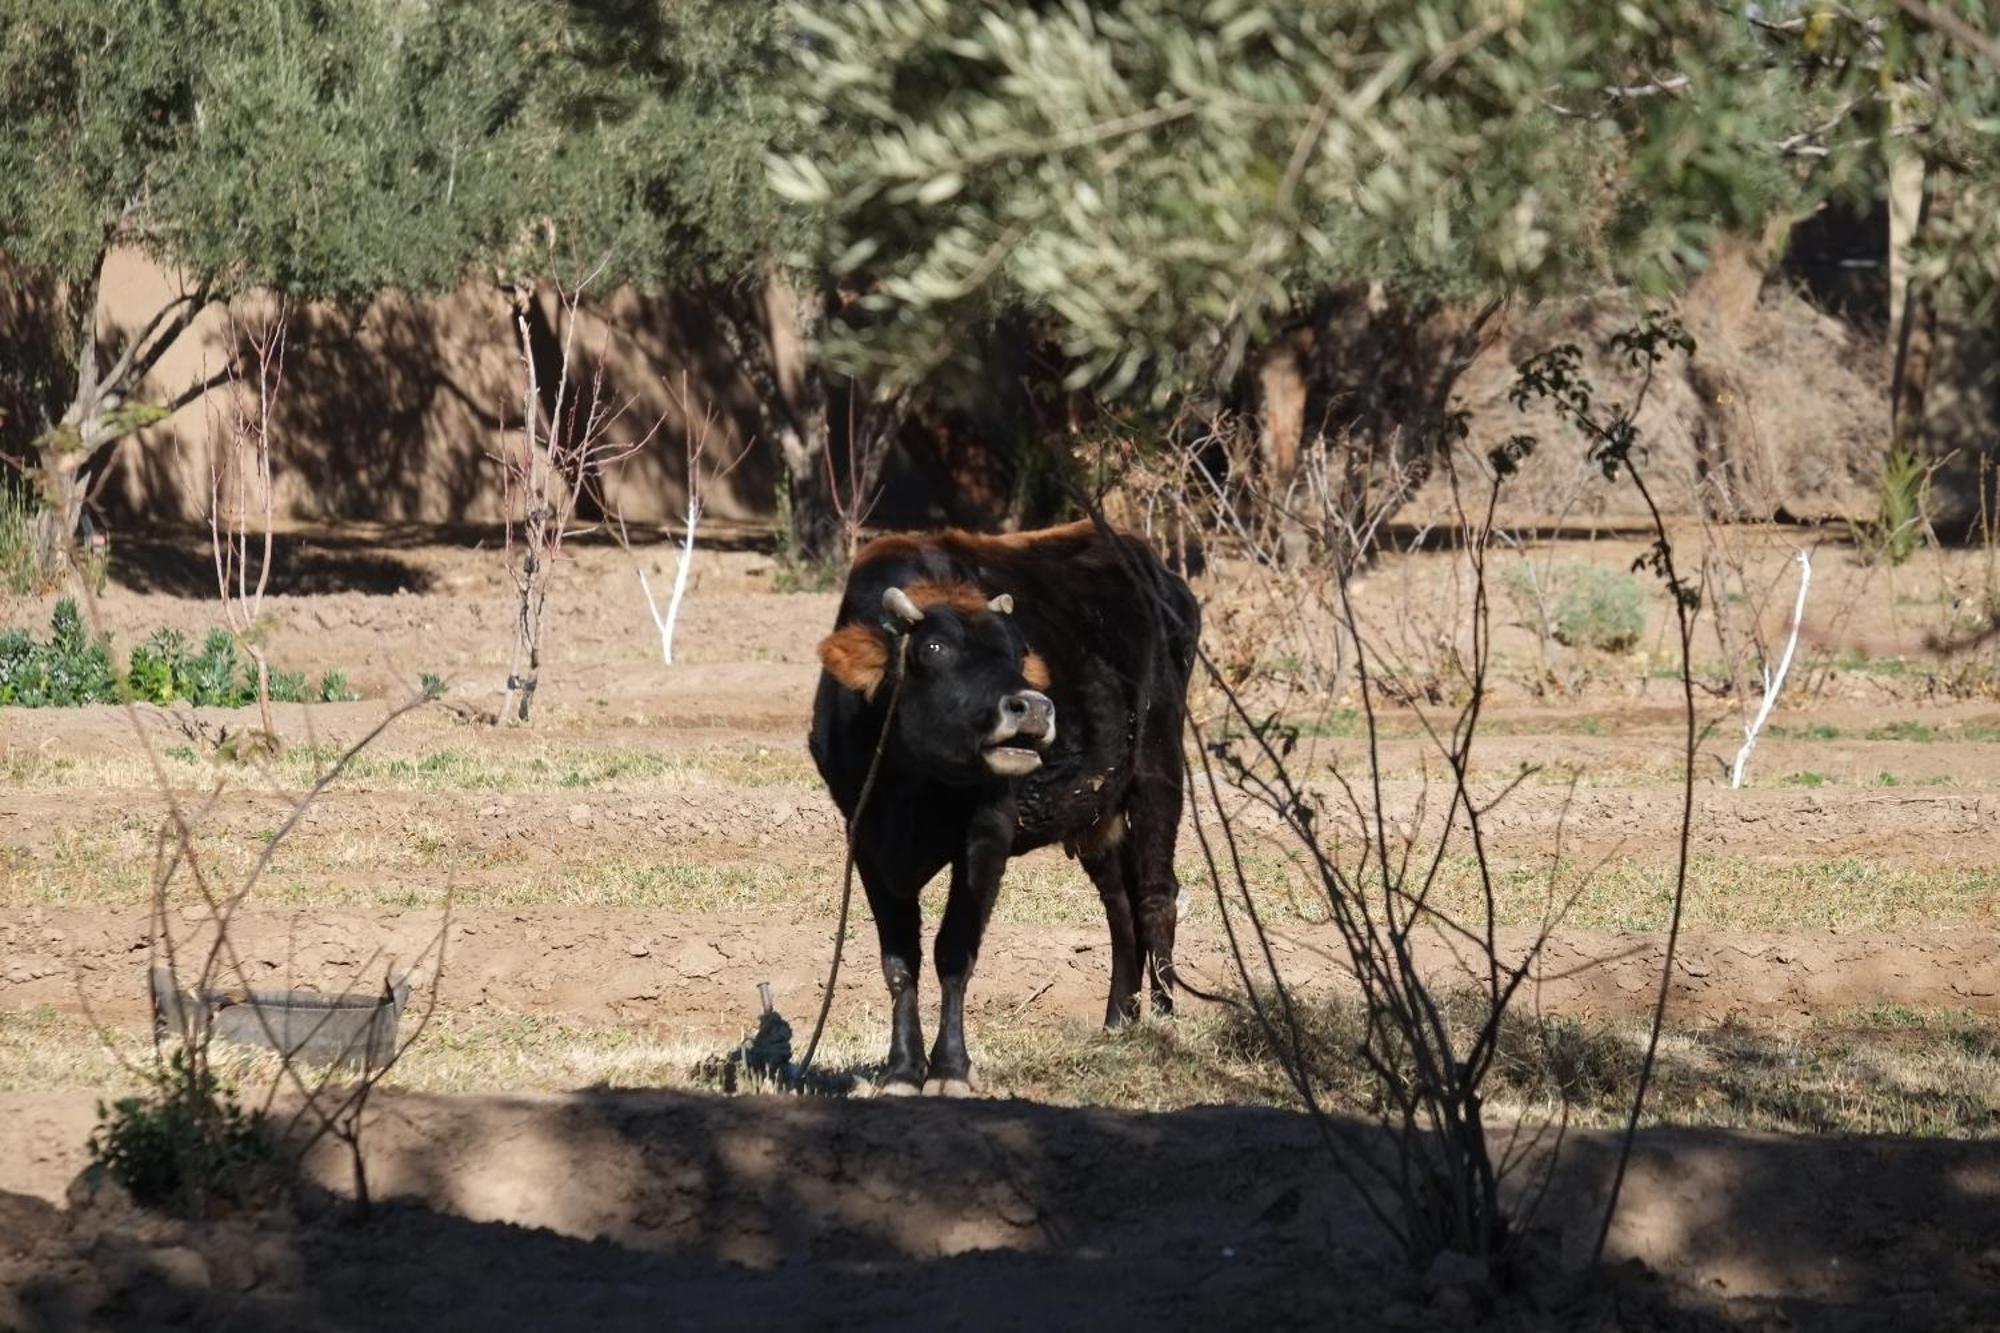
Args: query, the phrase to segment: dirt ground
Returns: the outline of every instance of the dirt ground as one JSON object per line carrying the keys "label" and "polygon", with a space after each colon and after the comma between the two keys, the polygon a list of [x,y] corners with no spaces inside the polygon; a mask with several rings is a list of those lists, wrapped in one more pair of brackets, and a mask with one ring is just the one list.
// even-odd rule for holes
{"label": "dirt ground", "polygon": [[[286,670],[344,670],[363,702],[279,708],[288,755],[260,766],[209,757],[250,713],[119,708],[0,712],[0,1327],[76,1326],[541,1327],[706,1326],[1022,1326],[1192,1322],[1563,1327],[2000,1327],[2000,1176],[1987,1135],[2000,1123],[2000,1016],[2000,694],[1936,644],[1982,578],[1979,553],[1932,556],[1888,572],[1822,545],[1795,679],[1737,792],[1725,772],[1741,736],[1742,701],[1705,691],[1688,916],[1668,995],[1675,1033],[1790,1051],[1838,1037],[1870,1062],[1936,1028],[1964,1050],[1923,1134],[1772,1134],[1801,1122],[1735,1106],[1648,1129],[1609,1253],[1631,1265],[1609,1284],[1576,1279],[1577,1224],[1608,1175],[1610,1140],[1596,1124],[1571,1133],[1531,1246],[1540,1276],[1501,1306],[1397,1276],[1379,1233],[1295,1109],[1219,1104],[1215,1085],[1119,1087],[1095,1027],[1108,979],[1101,912],[1080,871],[1052,850],[1015,866],[981,957],[967,1021],[985,1097],[967,1105],[711,1095],[687,1089],[686,1064],[729,1047],[755,1023],[759,981],[802,1029],[824,978],[840,884],[840,825],[804,754],[817,640],[833,619],[833,593],[778,591],[775,562],[741,533],[699,557],[671,668],[663,667],[633,569],[616,549],[582,546],[562,576],[532,725],[487,726],[505,672],[512,613],[491,536],[350,530],[294,535],[281,543],[268,652]],[[390,969],[435,981],[436,1024],[366,1137],[378,1219],[351,1227],[340,1205],[184,1228],[73,1191],[98,1096],[130,1085],[115,1057],[142,1040],[159,797],[147,749],[200,822],[204,864],[223,884],[241,883],[313,776],[428,674],[446,681],[445,701],[398,720],[275,848],[231,935],[249,985],[375,986]],[[1678,817],[1678,720],[1654,596],[1646,638],[1627,652],[1592,654],[1542,643],[1507,612],[1476,781],[1493,794],[1530,768],[1487,821],[1505,956],[1530,947],[1553,895],[1576,894],[1530,992],[1539,1013],[1630,1031],[1656,1001]],[[199,543],[163,535],[121,543],[101,610],[120,650],[162,625],[199,635],[217,621]],[[1339,995],[1345,971],[1302,874],[1252,811],[1250,868],[1287,985]],[[1453,611],[1453,555],[1392,556],[1362,581],[1363,613],[1408,644],[1408,674],[1423,673],[1427,625]],[[835,1001],[837,1058],[861,1076],[887,1039],[872,932],[860,907]],[[1194,838],[1183,838],[1182,961],[1207,988],[1241,987]],[[1385,800],[1420,838],[1438,762],[1411,709],[1385,715]],[[1306,769],[1355,763],[1362,743],[1351,711],[1272,699],[1303,725]],[[1218,635],[1261,594],[1222,565],[1196,582]],[[1792,533],[1769,533],[1749,558],[1782,632]],[[1538,548],[1551,557],[1627,569],[1640,546],[1616,534]],[[167,922],[183,949],[208,939],[209,915],[180,890]],[[1469,962],[1437,935],[1419,945],[1443,978]],[[1847,1118],[1836,1103],[1804,1121],[1850,1131],[1903,1122]],[[0,606],[0,625],[46,624],[48,602]],[[1147,1041],[1195,1043],[1211,1020],[1193,1003],[1181,1029]],[[346,1165],[321,1153],[311,1173],[341,1199]],[[1869,1095],[1932,1077],[1895,1064]],[[1470,894],[1469,866],[1453,865],[1440,894]],[[1257,651],[1275,659],[1296,649],[1275,632]],[[670,578],[672,554],[652,546],[641,557]]]}

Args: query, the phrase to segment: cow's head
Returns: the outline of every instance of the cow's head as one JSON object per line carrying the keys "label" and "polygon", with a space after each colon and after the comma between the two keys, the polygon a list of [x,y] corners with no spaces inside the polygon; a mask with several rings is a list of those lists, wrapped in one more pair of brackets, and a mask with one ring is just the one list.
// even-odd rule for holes
{"label": "cow's head", "polygon": [[1012,617],[1013,601],[1007,593],[989,599],[966,586],[921,583],[885,590],[880,625],[848,624],[820,644],[822,665],[841,685],[872,699],[893,686],[898,636],[907,636],[907,674],[897,703],[894,739],[899,760],[938,780],[959,784],[1022,776],[1036,770],[1057,732],[1054,705],[1043,692],[1049,680],[1041,659],[1029,649]]}

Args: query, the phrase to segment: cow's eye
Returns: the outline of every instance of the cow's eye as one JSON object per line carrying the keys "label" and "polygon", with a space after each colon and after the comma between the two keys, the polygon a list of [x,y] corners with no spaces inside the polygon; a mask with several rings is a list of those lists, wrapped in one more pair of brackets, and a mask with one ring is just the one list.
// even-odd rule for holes
{"label": "cow's eye", "polygon": [[936,658],[942,656],[945,650],[945,645],[940,640],[932,639],[923,641],[921,645],[921,650],[927,657]]}

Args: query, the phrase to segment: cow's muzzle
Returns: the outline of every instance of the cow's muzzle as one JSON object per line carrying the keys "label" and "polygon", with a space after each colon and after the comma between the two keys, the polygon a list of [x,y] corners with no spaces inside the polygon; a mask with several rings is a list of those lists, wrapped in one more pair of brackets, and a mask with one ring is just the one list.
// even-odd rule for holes
{"label": "cow's muzzle", "polygon": [[1042,764],[1041,754],[1054,740],[1056,731],[1054,703],[1038,691],[1024,690],[1003,697],[999,705],[996,725],[988,737],[983,756],[989,769],[998,776],[1017,777],[1033,772]]}

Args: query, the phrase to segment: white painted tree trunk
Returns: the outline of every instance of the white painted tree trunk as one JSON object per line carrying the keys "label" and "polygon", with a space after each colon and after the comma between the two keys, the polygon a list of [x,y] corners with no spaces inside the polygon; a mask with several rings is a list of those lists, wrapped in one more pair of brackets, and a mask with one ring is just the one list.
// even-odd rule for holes
{"label": "white painted tree trunk", "polygon": [[671,666],[673,662],[673,639],[678,617],[684,598],[694,552],[696,533],[701,507],[698,496],[691,493],[686,516],[684,539],[679,554],[675,577],[666,611],[662,614],[642,566],[635,564],[648,607],[660,636],[663,664]]}
{"label": "white painted tree trunk", "polygon": [[1802,623],[1811,574],[1809,555],[1803,550],[1795,556],[1802,570],[1787,642],[1775,675],[1764,669],[1764,694],[1755,718],[1745,727],[1746,739],[1736,755],[1732,769],[1730,786],[1732,790],[1741,788],[1747,763],[1778,698],[1794,656]]}

